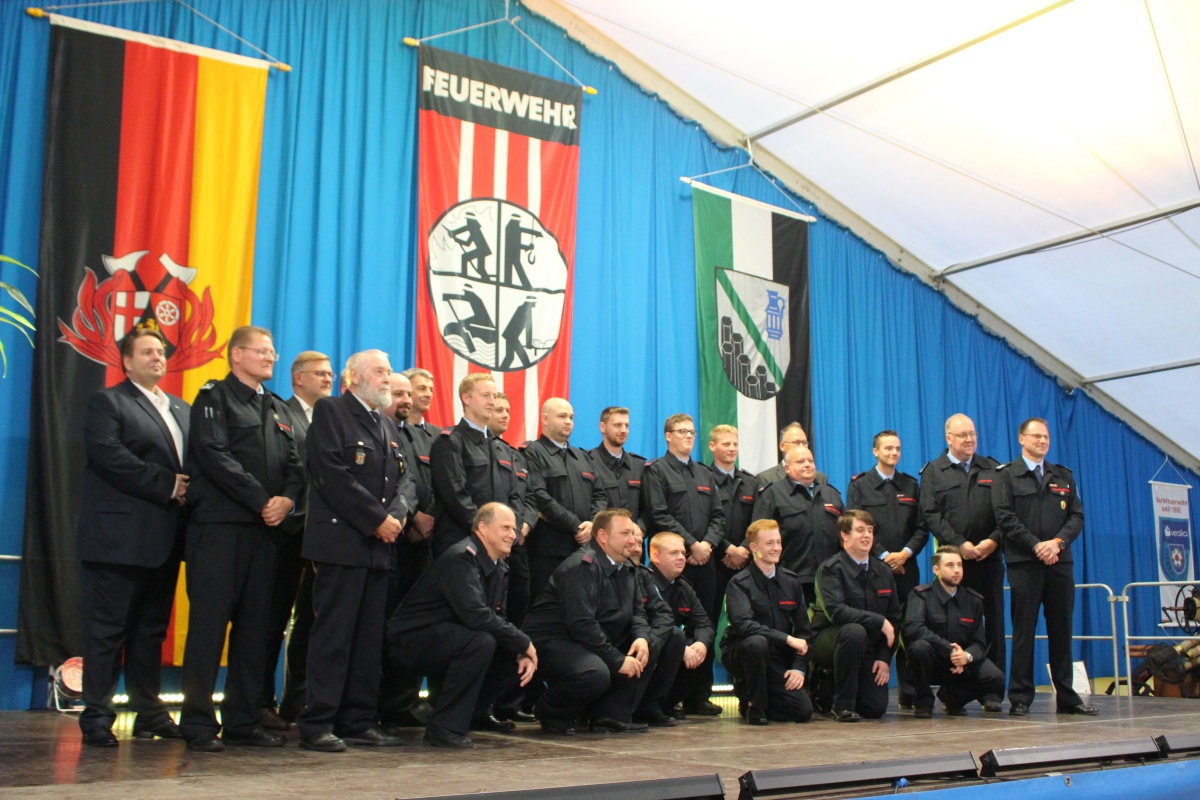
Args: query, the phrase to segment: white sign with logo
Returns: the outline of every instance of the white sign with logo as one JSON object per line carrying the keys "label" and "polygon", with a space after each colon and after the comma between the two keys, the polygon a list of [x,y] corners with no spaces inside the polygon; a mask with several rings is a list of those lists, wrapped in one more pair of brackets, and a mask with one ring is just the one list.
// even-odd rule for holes
{"label": "white sign with logo", "polygon": [[[1163,581],[1192,581],[1194,576],[1189,498],[1189,485],[1151,481],[1154,515],[1154,523],[1159,579]],[[1174,607],[1179,587],[1160,587],[1161,606]],[[1177,625],[1173,620],[1162,625],[1173,627]]]}

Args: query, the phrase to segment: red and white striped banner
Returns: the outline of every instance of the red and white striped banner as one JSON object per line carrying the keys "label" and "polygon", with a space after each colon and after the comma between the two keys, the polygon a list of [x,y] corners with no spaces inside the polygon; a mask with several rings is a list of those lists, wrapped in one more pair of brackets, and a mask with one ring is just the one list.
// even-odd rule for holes
{"label": "red and white striped banner", "polygon": [[499,389],[510,397],[511,419],[506,438],[515,445],[538,436],[540,403],[552,396],[568,397],[576,207],[577,203],[581,88],[527,73],[422,45],[419,75],[419,253],[416,364],[434,373],[436,394],[428,418],[437,425],[453,425],[461,413],[456,386],[467,373],[492,371]]}

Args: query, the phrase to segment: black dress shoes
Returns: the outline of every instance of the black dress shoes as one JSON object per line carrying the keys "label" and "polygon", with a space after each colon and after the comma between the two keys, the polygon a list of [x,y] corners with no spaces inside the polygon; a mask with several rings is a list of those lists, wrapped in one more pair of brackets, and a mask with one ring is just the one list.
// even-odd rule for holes
{"label": "black dress shoes", "polygon": [[861,717],[856,711],[850,710],[838,710],[834,709],[831,713],[834,720],[838,722],[847,723],[855,723],[861,721]]}
{"label": "black dress shoes", "polygon": [[916,719],[931,719],[933,715],[933,710],[932,706],[915,706],[913,710],[913,717]]}
{"label": "black dress shoes", "polygon": [[347,746],[345,742],[330,731],[323,732],[306,738],[301,738],[299,743],[301,748],[325,753],[343,752],[347,750]]}
{"label": "black dress shoes", "polygon": [[519,710],[513,711],[511,710],[501,709],[496,711],[494,715],[496,719],[503,721],[508,721],[528,723],[536,722],[537,718],[534,714]]}
{"label": "black dress shoes", "polygon": [[985,699],[981,704],[983,712],[994,713],[1000,713],[1002,709],[1001,701],[997,699]]}
{"label": "black dress shoes", "polygon": [[168,717],[163,720],[143,725],[138,720],[133,727],[133,737],[140,739],[150,739],[156,737],[166,739],[182,739],[183,735],[177,724]]}
{"label": "black dress shoes", "polygon": [[748,724],[755,726],[767,726],[769,723],[766,715],[764,711],[757,707],[753,706],[748,708],[746,717]]}
{"label": "black dress shoes", "polygon": [[97,727],[82,733],[83,744],[94,747],[117,747],[119,743],[116,737],[109,728]]}
{"label": "black dress shoes", "polygon": [[644,732],[649,729],[649,725],[645,723],[633,722],[625,722],[608,717],[600,717],[591,721],[589,725],[589,732],[610,732],[619,733]]}
{"label": "black dress shoes", "polygon": [[540,719],[541,728],[543,732],[548,734],[570,736],[574,735],[578,732],[569,721],[556,720],[547,718]]}
{"label": "black dress shoes", "polygon": [[684,711],[688,714],[699,716],[720,716],[723,711],[722,707],[712,702],[706,702],[696,705],[684,705]]}
{"label": "black dress shoes", "polygon": [[243,734],[233,734],[225,731],[221,737],[226,745],[261,747],[271,748],[282,747],[287,743],[285,737],[271,733],[262,727],[258,727],[249,733]]}
{"label": "black dress shoes", "polygon": [[188,750],[196,752],[205,752],[209,753],[222,752],[225,748],[225,744],[219,738],[214,735],[201,735],[187,740],[187,746]]}
{"label": "black dress shoes", "polygon": [[1010,716],[1029,716],[1029,704],[1021,702],[1011,702],[1009,712]]}
{"label": "black dress shoes", "polygon": [[967,716],[967,712],[964,706],[952,706],[946,705],[944,709],[945,714],[950,717],[962,717]]}
{"label": "black dress shoes", "polygon": [[675,727],[677,723],[676,719],[672,715],[666,714],[659,710],[634,715],[636,721],[645,723],[651,727]]}
{"label": "black dress shoes", "polygon": [[463,749],[474,748],[474,743],[470,738],[464,735],[430,723],[427,727],[423,738],[426,744],[436,747]]}
{"label": "black dress shoes", "polygon": [[[514,721],[500,719],[493,715],[489,715],[475,720],[471,722],[471,729],[481,731],[497,733],[510,733],[516,729],[516,725]],[[446,730],[437,726],[428,726],[427,731],[431,728],[436,728],[439,730]]]}
{"label": "black dress shoes", "polygon": [[1097,716],[1099,713],[1099,709],[1095,707],[1081,703],[1073,706],[1061,707],[1056,710],[1060,714],[1091,716]]}
{"label": "black dress shoes", "polygon": [[371,728],[360,733],[351,735],[345,735],[340,738],[347,744],[358,746],[375,746],[384,747],[401,745],[404,741],[400,737],[388,735],[376,728]]}

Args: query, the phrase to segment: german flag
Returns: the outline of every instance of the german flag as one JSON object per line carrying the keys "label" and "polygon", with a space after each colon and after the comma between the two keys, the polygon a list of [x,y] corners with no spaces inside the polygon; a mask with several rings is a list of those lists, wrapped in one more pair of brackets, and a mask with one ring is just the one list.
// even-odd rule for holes
{"label": "german flag", "polygon": [[[169,373],[159,386],[190,401],[205,381],[228,373],[223,351],[231,330],[250,321],[258,182],[268,68],[266,62],[50,14],[52,24],[38,303],[39,331],[34,371],[31,436],[17,661],[53,665],[79,653],[81,640],[75,536],[82,468],[82,422],[89,394],[124,379],[116,343],[139,321],[154,318],[168,339]],[[163,649],[165,664],[182,661],[187,606],[181,570],[174,622]]]}

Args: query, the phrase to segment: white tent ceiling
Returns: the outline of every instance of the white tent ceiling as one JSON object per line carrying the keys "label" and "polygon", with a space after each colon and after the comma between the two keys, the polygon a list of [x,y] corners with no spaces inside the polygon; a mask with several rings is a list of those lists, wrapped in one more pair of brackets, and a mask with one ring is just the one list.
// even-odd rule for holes
{"label": "white tent ceiling", "polygon": [[1200,393],[1197,311],[1200,292],[1200,0],[908,0],[525,0],[525,5],[555,21],[728,144],[752,146],[755,159],[907,269],[934,284],[1073,388],[1080,386],[1188,466],[1200,466],[1200,419],[1190,404]]}

